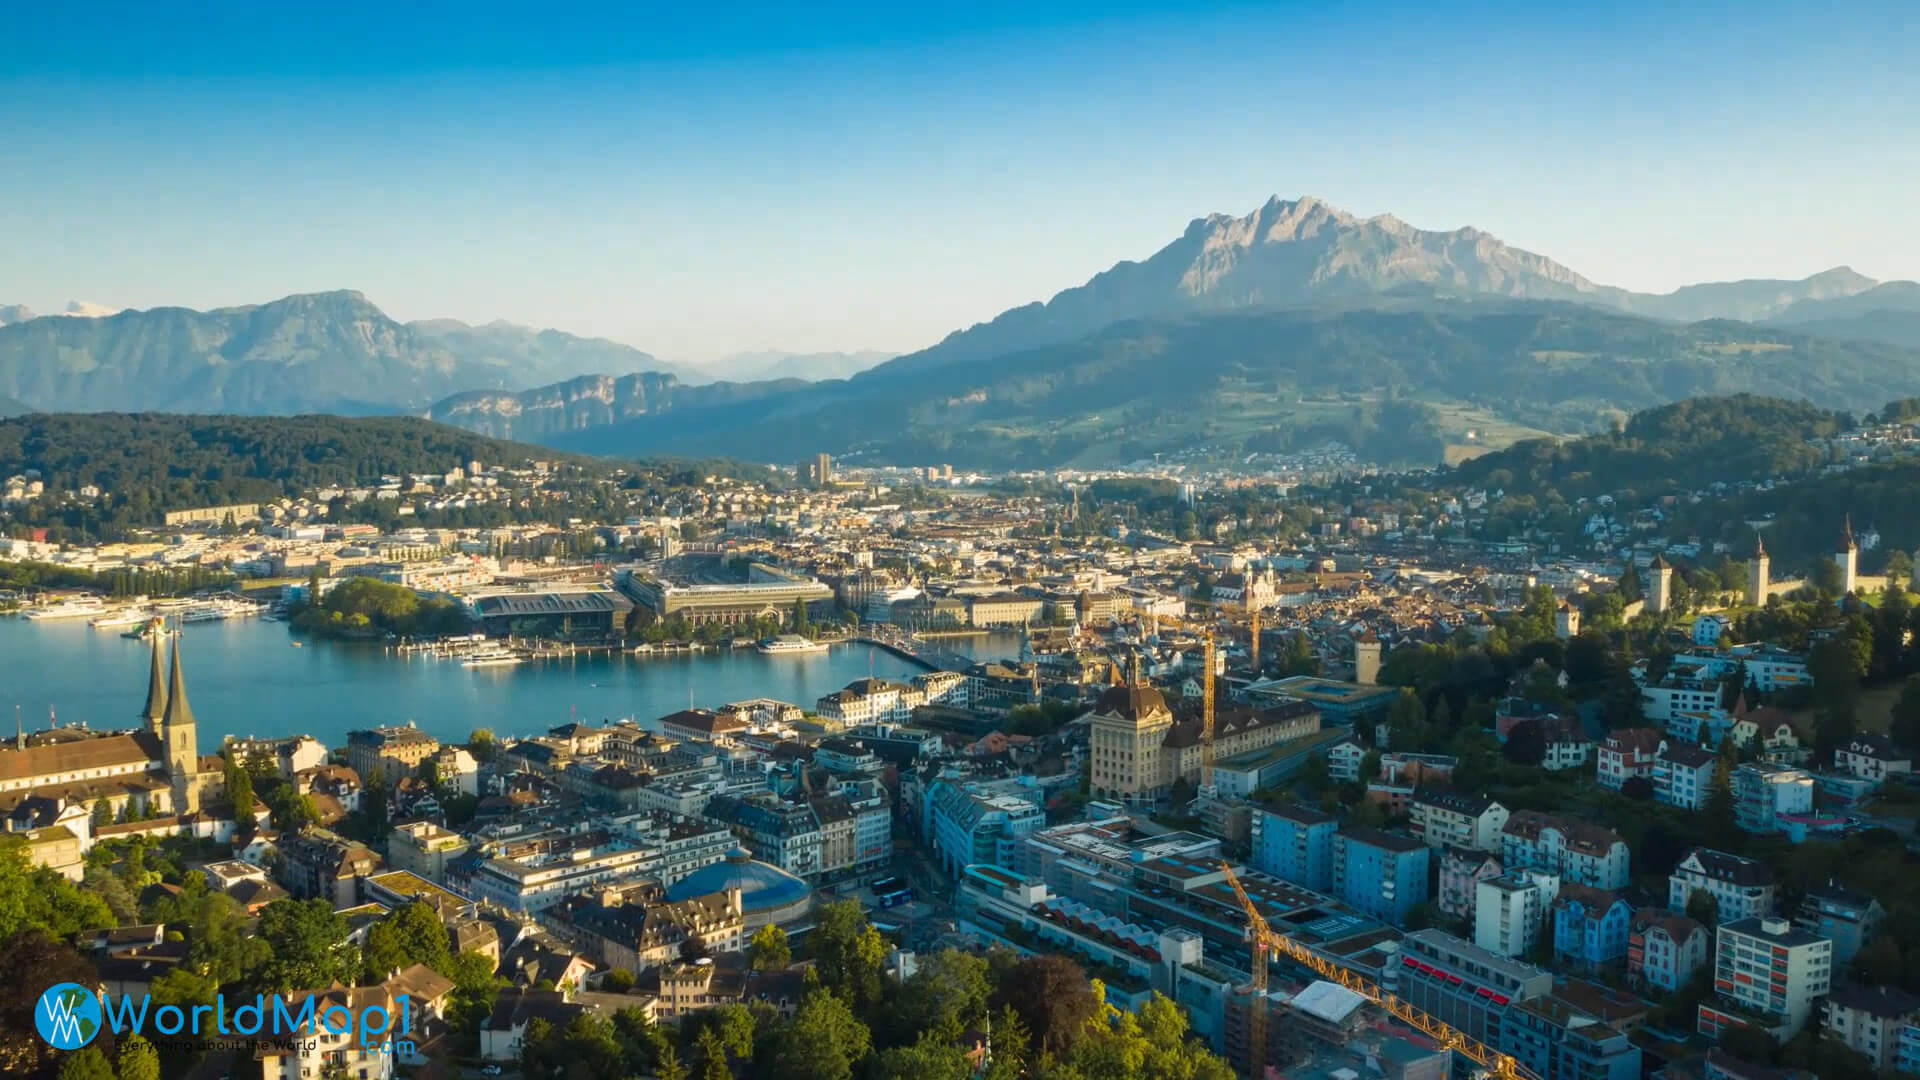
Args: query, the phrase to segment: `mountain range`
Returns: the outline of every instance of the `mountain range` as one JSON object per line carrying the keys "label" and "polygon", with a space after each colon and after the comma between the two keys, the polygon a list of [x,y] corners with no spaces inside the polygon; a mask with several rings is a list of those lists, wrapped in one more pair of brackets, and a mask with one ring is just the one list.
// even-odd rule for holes
{"label": "mountain range", "polygon": [[258,412],[417,412],[492,435],[605,452],[661,450],[784,459],[816,450],[880,459],[1035,465],[1107,459],[1207,442],[1225,449],[1283,446],[1324,433],[1415,458],[1446,442],[1584,430],[1630,410],[1697,393],[1750,390],[1810,398],[1825,407],[1865,409],[1920,385],[1920,284],[1876,281],[1842,266],[1804,279],[1705,283],[1658,295],[1612,288],[1477,229],[1422,230],[1390,216],[1362,218],[1311,197],[1271,200],[1248,215],[1199,217],[1159,252],[885,362],[878,354],[742,354],[725,361],[726,382],[617,343],[502,323],[396,322],[355,292],[324,293],[208,312],[166,308],[86,319],[40,318],[0,325],[0,393],[40,408]]}

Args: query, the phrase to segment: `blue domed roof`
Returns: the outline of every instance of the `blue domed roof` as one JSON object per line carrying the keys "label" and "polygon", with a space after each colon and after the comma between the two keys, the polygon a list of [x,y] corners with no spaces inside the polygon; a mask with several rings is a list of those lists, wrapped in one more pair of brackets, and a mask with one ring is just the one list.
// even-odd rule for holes
{"label": "blue domed roof", "polygon": [[722,862],[711,864],[694,871],[668,888],[667,900],[675,902],[732,889],[740,889],[743,913],[780,909],[804,900],[813,891],[805,881],[777,867],[751,859],[748,852],[735,848]]}

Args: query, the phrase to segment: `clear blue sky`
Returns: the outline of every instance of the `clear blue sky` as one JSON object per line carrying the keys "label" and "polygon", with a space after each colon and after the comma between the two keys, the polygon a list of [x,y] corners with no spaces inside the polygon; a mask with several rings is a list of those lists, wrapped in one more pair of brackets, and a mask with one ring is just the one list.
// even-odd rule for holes
{"label": "clear blue sky", "polygon": [[703,361],[737,349],[909,349],[1153,251],[1208,211],[1247,212],[1270,195],[1316,194],[1359,214],[1394,213],[1423,228],[1476,225],[1603,282],[1647,290],[1737,276],[1801,276],[1843,262],[1875,277],[1920,277],[1920,78],[1912,0],[1872,4],[1317,4],[1260,6],[990,3],[648,7],[562,4],[43,4],[9,11],[0,44],[0,299],[50,311],[75,298],[128,307],[243,304],[298,291],[356,287],[398,318],[500,319],[618,338],[671,359]]}

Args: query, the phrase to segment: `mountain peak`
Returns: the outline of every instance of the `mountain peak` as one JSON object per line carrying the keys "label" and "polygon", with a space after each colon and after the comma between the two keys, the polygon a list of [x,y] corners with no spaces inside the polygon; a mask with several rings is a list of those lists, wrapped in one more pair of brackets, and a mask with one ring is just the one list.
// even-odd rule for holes
{"label": "mountain peak", "polygon": [[93,318],[107,317],[118,313],[121,309],[90,301],[78,300],[73,300],[68,302],[59,314],[67,316]]}

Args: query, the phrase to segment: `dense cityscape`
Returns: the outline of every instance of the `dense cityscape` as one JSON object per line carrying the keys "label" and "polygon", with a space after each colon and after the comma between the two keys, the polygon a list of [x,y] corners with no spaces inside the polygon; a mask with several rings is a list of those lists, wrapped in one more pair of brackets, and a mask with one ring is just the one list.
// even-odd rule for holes
{"label": "dense cityscape", "polygon": [[[390,1045],[121,1043],[169,1075],[569,1075],[1137,1075],[1144,1054],[1158,1076],[1338,1076],[1362,1066],[1401,1076],[1637,1077],[1653,1069],[1761,1067],[1863,1077],[1920,1064],[1920,912],[1905,893],[1920,789],[1908,784],[1920,726],[1910,558],[1847,509],[1823,523],[1746,518],[1745,498],[1920,466],[1915,431],[1899,403],[1796,444],[1782,474],[1727,471],[1697,490],[1512,493],[1515,448],[1451,469],[1394,472],[1326,455],[1320,465],[956,475],[948,466],[849,470],[827,457],[737,477],[468,458],[249,503],[182,507],[89,538],[65,511],[115,494],[35,469],[7,478],[1,597],[31,625],[121,633],[150,660],[119,718],[26,720],[0,755],[8,863],[0,904],[22,993],[55,966],[110,991],[190,1007],[234,991],[416,1011],[420,1026]],[[518,675],[585,655],[628,664],[680,653],[882,651],[921,672],[907,679],[863,678],[808,702],[711,694],[681,710],[498,732],[368,715],[337,744],[192,710],[190,642],[203,623],[233,619],[302,644]],[[1751,397],[1679,405],[1728,460],[1753,461],[1739,416],[1769,418],[1781,404]],[[483,528],[428,523],[488,503],[544,511]],[[1095,1032],[1086,1019],[1107,1007],[1137,1019]],[[17,1068],[35,1068],[31,1037],[8,1044]],[[1616,452],[1666,455],[1657,438]]]}

